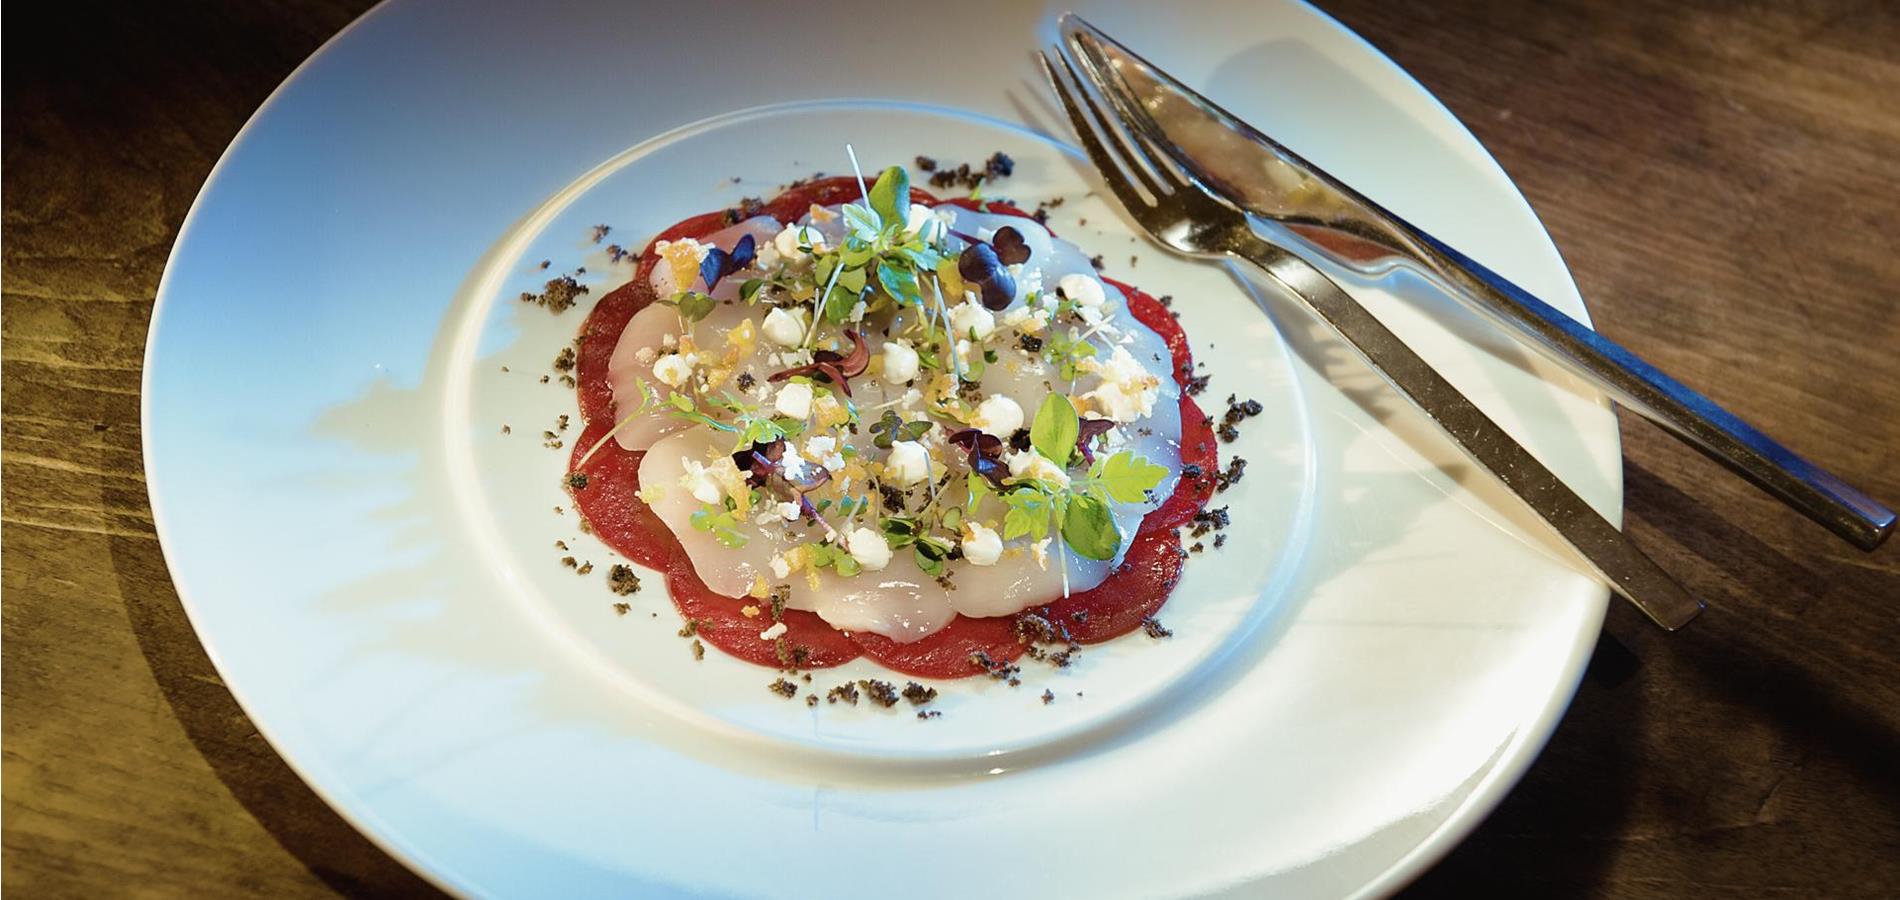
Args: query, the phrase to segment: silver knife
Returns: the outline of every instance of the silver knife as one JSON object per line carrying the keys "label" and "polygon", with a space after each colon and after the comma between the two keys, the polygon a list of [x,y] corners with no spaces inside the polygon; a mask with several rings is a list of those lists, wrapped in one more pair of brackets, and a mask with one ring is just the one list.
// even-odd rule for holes
{"label": "silver knife", "polygon": [[1461,301],[1628,408],[1658,425],[1863,550],[1873,550],[1893,531],[1895,512],[1786,448],[1725,409],[1488,268],[1374,202],[1173,78],[1079,17],[1065,13],[1058,25],[1068,46],[1120,81],[1140,101],[1134,112],[1147,115],[1185,155],[1193,176],[1240,208],[1281,226],[1312,251],[1350,268],[1366,272],[1406,263],[1435,276]]}

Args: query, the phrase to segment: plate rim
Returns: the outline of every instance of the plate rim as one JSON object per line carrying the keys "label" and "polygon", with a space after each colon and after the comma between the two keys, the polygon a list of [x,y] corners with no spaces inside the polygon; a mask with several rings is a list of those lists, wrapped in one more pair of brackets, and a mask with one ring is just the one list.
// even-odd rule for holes
{"label": "plate rim", "polygon": [[[210,169],[178,227],[156,289],[141,360],[140,393],[141,458],[155,534],[175,593],[200,645],[233,698],[278,758],[327,806],[366,839],[422,879],[453,896],[474,896],[475,889],[450,877],[453,869],[440,865],[428,851],[403,838],[369,807],[344,802],[340,792],[313,775],[313,766],[288,751],[275,730],[253,715],[254,706],[236,680],[228,679],[222,654],[200,629],[201,610],[174,563],[176,539],[168,539],[167,516],[159,494],[153,434],[151,393],[157,333],[170,292],[179,253],[211,192],[237,149],[293,85],[327,53],[399,4],[381,0],[326,39],[280,81],[237,130]],[[1598,583],[1585,599],[1594,599],[1560,668],[1561,678],[1534,718],[1524,723],[1498,751],[1497,760],[1474,787],[1417,843],[1352,892],[1351,897],[1386,897],[1414,881],[1454,850],[1492,813],[1542,753],[1577,693],[1609,607],[1610,591]],[[1488,173],[1506,189],[1509,199],[1538,226],[1538,238],[1553,253],[1565,279],[1574,287],[1575,277],[1545,224],[1503,165],[1441,98],[1369,40],[1309,0],[1292,0],[1288,3],[1363,49],[1364,57],[1411,87],[1415,99],[1430,105],[1481,155]],[[1606,517],[1619,526],[1623,515],[1624,481],[1621,464],[1613,466],[1607,490],[1615,500]],[[1616,460],[1622,460],[1621,425],[1612,417],[1609,422]],[[1582,324],[1595,328],[1587,304],[1579,295]],[[1611,402],[1599,394],[1594,403],[1607,408]]]}

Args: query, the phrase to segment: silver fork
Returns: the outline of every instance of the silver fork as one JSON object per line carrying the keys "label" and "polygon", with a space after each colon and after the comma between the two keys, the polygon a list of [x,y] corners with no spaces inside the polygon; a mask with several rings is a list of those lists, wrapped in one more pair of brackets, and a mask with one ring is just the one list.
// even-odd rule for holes
{"label": "silver fork", "polygon": [[1073,13],[1058,18],[1062,46],[1129,122],[1145,132],[1204,189],[1283,229],[1309,260],[1315,254],[1370,276],[1405,266],[1439,282],[1439,287],[1529,348],[1606,393],[1620,405],[1653,422],[1863,550],[1874,550],[1892,531],[1897,515],[1873,498],[1798,455],[1711,400],[1485,266],[1365,196],[1235,116]]}
{"label": "silver fork", "polygon": [[1679,629],[1700,611],[1701,605],[1597,512],[1339,286],[1311,264],[1258,236],[1243,211],[1208,192],[1171,161],[1154,135],[1126,125],[1144,121],[1121,107],[1105,112],[1091,83],[1058,47],[1053,63],[1047,52],[1039,58],[1089,158],[1129,215],[1160,244],[1182,254],[1204,258],[1234,257],[1254,264],[1271,280],[1300,298],[1400,394],[1413,403],[1474,461],[1508,487],[1580,554],[1604,582],[1665,629]]}

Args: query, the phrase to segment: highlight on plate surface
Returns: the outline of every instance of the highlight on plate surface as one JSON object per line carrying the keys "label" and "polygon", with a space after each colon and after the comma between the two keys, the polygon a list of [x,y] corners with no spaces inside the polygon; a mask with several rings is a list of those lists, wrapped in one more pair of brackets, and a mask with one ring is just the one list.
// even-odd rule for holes
{"label": "highlight on plate surface", "polygon": [[[565,485],[587,528],[613,550],[664,577],[696,659],[706,645],[781,673],[768,687],[789,699],[818,671],[864,656],[904,675],[945,679],[982,675],[1020,685],[1022,658],[1066,668],[1083,646],[1142,630],[1153,639],[1170,634],[1156,618],[1193,553],[1225,540],[1226,509],[1207,510],[1209,498],[1242,475],[1244,459],[1220,468],[1215,429],[1225,441],[1260,405],[1231,399],[1221,423],[1206,417],[1192,397],[1205,387],[1170,302],[1100,275],[1102,262],[1046,228],[1048,200],[1031,213],[982,193],[1013,166],[1000,152],[977,170],[916,158],[934,188],[970,188],[968,196],[944,201],[912,185],[907,170],[795,182],[774,198],[687,218],[651,238],[629,280],[597,301],[558,364],[577,391],[584,428],[572,443]],[[868,679],[831,688],[826,701],[928,704],[936,690]],[[564,275],[524,298],[562,312],[588,292]],[[617,594],[631,594],[641,583],[631,566],[615,564],[606,575]]]}

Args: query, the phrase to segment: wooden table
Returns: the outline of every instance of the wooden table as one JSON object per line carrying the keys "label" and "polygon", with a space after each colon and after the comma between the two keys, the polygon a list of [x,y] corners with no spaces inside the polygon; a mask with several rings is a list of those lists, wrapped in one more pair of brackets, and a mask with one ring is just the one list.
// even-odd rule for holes
{"label": "wooden table", "polygon": [[[270,88],[365,5],[361,0],[299,0],[265,9],[244,2],[64,7],[65,23],[14,21],[4,68],[4,882],[18,896],[197,893],[204,887],[283,897],[424,892],[424,886],[329,812],[258,737],[224,690],[184,618],[157,545],[141,476],[138,399],[143,343],[159,274],[183,216],[216,157]],[[1337,0],[1326,5],[1435,91],[1497,155],[1550,227],[1604,331],[1872,493],[1900,503],[1900,8],[1884,2],[1425,3]],[[1649,630],[1620,604],[1572,710],[1527,779],[1474,836],[1412,890],[1417,896],[1893,896],[1900,893],[1900,548],[1862,555],[1651,428],[1625,415],[1629,531],[1713,608],[1683,634]]]}

